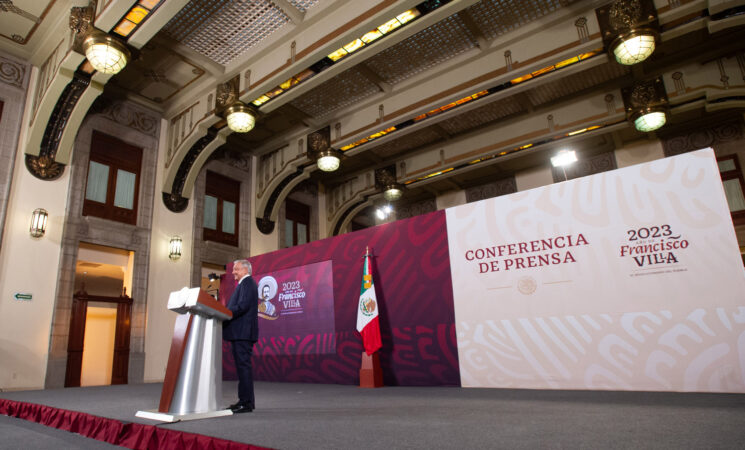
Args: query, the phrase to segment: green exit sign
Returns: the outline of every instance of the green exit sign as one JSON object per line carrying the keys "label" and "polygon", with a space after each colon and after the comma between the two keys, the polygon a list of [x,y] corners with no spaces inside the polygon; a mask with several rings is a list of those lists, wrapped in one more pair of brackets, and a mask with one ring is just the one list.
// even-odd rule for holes
{"label": "green exit sign", "polygon": [[14,298],[19,301],[31,301],[32,299],[32,294],[30,293],[14,293]]}

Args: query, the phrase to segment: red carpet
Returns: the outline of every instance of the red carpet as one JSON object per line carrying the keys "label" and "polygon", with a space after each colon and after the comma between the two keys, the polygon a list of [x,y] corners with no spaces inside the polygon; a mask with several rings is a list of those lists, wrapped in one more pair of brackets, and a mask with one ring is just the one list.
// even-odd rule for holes
{"label": "red carpet", "polygon": [[126,423],[116,420],[79,412],[62,409],[31,403],[0,399],[0,414],[34,422],[47,426],[79,434],[85,437],[132,449],[186,449],[229,450],[266,449],[266,448],[203,435],[162,428],[156,426],[132,423]]}

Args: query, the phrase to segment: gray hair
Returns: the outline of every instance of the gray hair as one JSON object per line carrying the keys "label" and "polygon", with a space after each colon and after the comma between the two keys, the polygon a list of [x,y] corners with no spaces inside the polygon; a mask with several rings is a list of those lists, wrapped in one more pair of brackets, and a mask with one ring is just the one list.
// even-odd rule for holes
{"label": "gray hair", "polygon": [[239,264],[248,270],[248,275],[252,275],[252,266],[250,262],[246,259],[241,259],[233,261],[235,266],[235,264]]}

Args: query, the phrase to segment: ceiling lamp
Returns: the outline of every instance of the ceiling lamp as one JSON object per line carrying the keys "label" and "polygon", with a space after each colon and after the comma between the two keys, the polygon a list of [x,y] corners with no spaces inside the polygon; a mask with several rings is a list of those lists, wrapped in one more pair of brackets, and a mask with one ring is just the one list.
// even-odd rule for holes
{"label": "ceiling lamp", "polygon": [[661,128],[667,122],[668,102],[662,78],[658,77],[656,79],[644,82],[640,82],[631,87],[622,89],[623,98],[628,120],[633,123],[636,129],[641,132],[650,132]]}
{"label": "ceiling lamp", "polygon": [[395,201],[402,197],[403,193],[403,186],[397,183],[387,185],[383,193],[383,197],[390,202]]}
{"label": "ceiling lamp", "polygon": [[254,128],[256,119],[255,115],[250,108],[241,102],[237,101],[225,110],[228,126],[233,131],[243,133],[248,132]]}
{"label": "ceiling lamp", "polygon": [[612,53],[618,63],[625,65],[631,65],[639,63],[651,56],[654,51],[659,37],[657,13],[652,0],[616,0],[609,4],[596,9],[596,13],[602,36],[604,46]]}
{"label": "ceiling lamp", "polygon": [[611,50],[614,55],[617,62],[624,65],[632,65],[643,61],[649,57],[654,52],[657,33],[652,30],[635,31],[616,39],[615,44],[611,44]]}
{"label": "ceiling lamp", "polygon": [[656,130],[660,128],[665,125],[666,121],[666,113],[663,111],[653,111],[645,114],[641,116],[634,120],[635,128],[639,131],[644,132],[648,132]]}
{"label": "ceiling lamp", "polygon": [[317,162],[318,168],[326,172],[331,172],[337,170],[340,166],[340,154],[336,149],[329,148],[318,153]]}
{"label": "ceiling lamp", "polygon": [[96,71],[107,74],[115,74],[121,71],[126,65],[131,55],[125,44],[110,35],[100,32],[94,32],[83,41],[83,49],[86,57]]}

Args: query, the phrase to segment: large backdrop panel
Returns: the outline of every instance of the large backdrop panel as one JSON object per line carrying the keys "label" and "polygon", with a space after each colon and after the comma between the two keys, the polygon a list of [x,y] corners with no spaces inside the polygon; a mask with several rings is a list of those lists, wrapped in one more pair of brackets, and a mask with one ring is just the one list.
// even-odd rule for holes
{"label": "large backdrop panel", "polygon": [[[373,278],[378,298],[383,345],[380,353],[385,385],[460,385],[452,293],[444,210],[250,258],[260,294],[270,299],[260,306],[260,338],[255,349],[254,363],[256,379],[276,381],[357,384],[363,347],[355,328],[363,271],[363,257],[368,246],[372,255]],[[221,284],[220,296],[226,302],[236,285],[230,275],[232,263],[227,266],[228,274]],[[235,370],[230,352],[224,352],[224,377],[235,380]]]}
{"label": "large backdrop panel", "polygon": [[447,210],[461,378],[463,386],[563,389],[587,389],[745,392],[745,276],[714,153],[708,149],[463,206]]}
{"label": "large backdrop panel", "polygon": [[[261,380],[357,384],[362,344],[355,328],[365,249],[370,246],[383,340],[381,359],[386,385],[459,385],[470,387],[745,392],[745,274],[713,150],[708,149],[465,205],[251,258],[260,293],[260,336],[255,357],[256,378]],[[235,285],[228,278],[221,285],[221,299],[226,302]],[[231,355],[225,352],[225,377],[236,377]]]}

